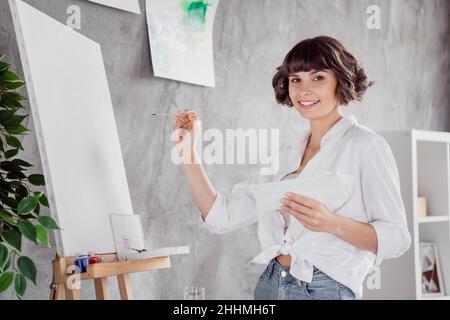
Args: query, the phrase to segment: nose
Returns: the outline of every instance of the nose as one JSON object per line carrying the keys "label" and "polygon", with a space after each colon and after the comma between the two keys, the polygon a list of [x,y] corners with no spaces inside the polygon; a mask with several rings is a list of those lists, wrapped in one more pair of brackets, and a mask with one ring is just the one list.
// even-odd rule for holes
{"label": "nose", "polygon": [[296,95],[298,99],[307,99],[312,96],[312,91],[311,93],[310,87],[308,84],[302,83],[304,84],[300,84],[300,85],[297,89]]}
{"label": "nose", "polygon": [[310,92],[309,89],[302,89],[301,91],[300,89],[297,96],[298,100],[307,100],[311,98],[312,96],[311,90]]}
{"label": "nose", "polygon": [[310,91],[303,91],[302,93],[301,91],[300,97],[303,98],[307,98],[311,96],[312,95]]}

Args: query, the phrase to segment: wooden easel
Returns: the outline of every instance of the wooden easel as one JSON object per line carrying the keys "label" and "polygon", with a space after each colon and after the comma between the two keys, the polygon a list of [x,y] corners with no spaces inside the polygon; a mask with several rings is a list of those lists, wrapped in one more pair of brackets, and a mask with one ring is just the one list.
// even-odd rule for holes
{"label": "wooden easel", "polygon": [[[77,274],[80,281],[89,280],[93,279],[94,281],[96,296],[97,300],[106,300],[110,298],[109,293],[107,278],[111,276],[116,276],[120,293],[121,300],[132,300],[133,297],[129,275],[131,273],[168,268],[170,268],[170,257],[161,257],[138,260],[124,261],[118,261],[116,253],[104,254],[97,255],[103,258],[103,263],[88,265],[86,272]],[[67,285],[70,277],[75,275],[66,273],[69,266],[73,265],[77,257],[57,257],[52,261],[53,273],[53,281],[50,287],[50,300],[80,300],[80,289],[70,289]]]}

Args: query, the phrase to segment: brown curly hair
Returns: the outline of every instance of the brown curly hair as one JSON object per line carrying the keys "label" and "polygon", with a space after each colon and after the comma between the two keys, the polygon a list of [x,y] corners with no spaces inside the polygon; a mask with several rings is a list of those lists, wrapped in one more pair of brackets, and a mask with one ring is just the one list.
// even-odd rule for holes
{"label": "brown curly hair", "polygon": [[291,49],[286,56],[281,66],[277,68],[277,73],[273,76],[272,85],[275,92],[275,96],[278,103],[292,107],[293,104],[290,98],[288,89],[289,85],[289,75],[298,72],[309,72],[313,70],[318,71],[328,69],[334,71],[337,77],[337,82],[336,94],[341,105],[347,105],[352,101],[361,101],[364,94],[368,88],[374,84],[374,81],[369,81],[365,71],[355,57],[350,53],[346,49],[338,40],[327,36],[320,36],[310,39],[306,39],[300,42]]}

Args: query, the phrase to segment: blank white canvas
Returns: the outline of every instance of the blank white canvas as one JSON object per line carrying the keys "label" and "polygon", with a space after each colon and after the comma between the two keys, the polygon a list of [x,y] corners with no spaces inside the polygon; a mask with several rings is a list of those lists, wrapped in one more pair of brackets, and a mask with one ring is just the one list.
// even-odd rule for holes
{"label": "blank white canvas", "polygon": [[9,0],[19,46],[29,97],[49,198],[51,215],[56,219],[63,230],[56,232],[57,250],[59,255],[70,256],[79,251],[94,251],[98,253],[107,253],[115,251],[109,218],[110,213],[132,214],[132,207],[107,80],[102,57],[100,46],[96,43],[21,1],[17,0]]}
{"label": "blank white canvas", "polygon": [[[204,86],[215,87],[215,81],[212,34],[215,15],[220,0],[205,0],[201,1],[187,0],[146,0],[146,9],[152,64],[155,76]],[[199,16],[201,9],[193,10],[186,10],[185,6],[203,5],[206,9],[204,21]]]}
{"label": "blank white canvas", "polygon": [[138,14],[140,14],[141,13],[139,4],[139,0],[89,0],[89,1],[104,5],[123,10]]}

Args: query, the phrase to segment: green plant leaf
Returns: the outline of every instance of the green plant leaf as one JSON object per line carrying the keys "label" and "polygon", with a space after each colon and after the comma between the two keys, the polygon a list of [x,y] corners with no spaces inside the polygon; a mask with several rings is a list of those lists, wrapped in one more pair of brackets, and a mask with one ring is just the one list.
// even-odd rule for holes
{"label": "green plant leaf", "polygon": [[0,83],[8,81],[13,81],[11,82],[18,81],[22,81],[22,79],[16,74],[10,71],[6,72],[3,72],[0,76]]}
{"label": "green plant leaf", "polygon": [[0,209],[0,219],[7,223],[11,225],[15,225],[17,223],[11,215],[10,213],[2,209]]}
{"label": "green plant leaf", "polygon": [[9,287],[13,280],[14,273],[10,271],[8,271],[0,274],[0,293],[6,291]]}
{"label": "green plant leaf", "polygon": [[32,184],[36,186],[46,185],[45,184],[45,180],[43,175],[39,174],[33,174],[28,177],[28,181]]}
{"label": "green plant leaf", "polygon": [[21,273],[17,273],[15,274],[14,285],[17,298],[22,299],[26,289],[26,279]]}
{"label": "green plant leaf", "polygon": [[9,151],[5,152],[5,157],[8,159],[15,156],[19,151],[19,149],[10,149],[12,150],[7,150]]}
{"label": "green plant leaf", "polygon": [[0,272],[6,271],[5,270],[4,266],[5,267],[8,261],[9,257],[9,252],[7,247],[0,243]]}
{"label": "green plant leaf", "polygon": [[24,109],[25,109],[23,105],[19,102],[11,100],[0,99],[0,108],[3,108],[11,110]]}
{"label": "green plant leaf", "polygon": [[44,206],[46,207],[50,207],[49,206],[48,200],[45,194],[43,194],[39,199],[39,203]]}
{"label": "green plant leaf", "polygon": [[7,136],[6,139],[7,144],[12,147],[23,150],[22,144],[21,143],[16,137],[12,136]]}
{"label": "green plant leaf", "polygon": [[0,179],[0,189],[9,193],[13,193],[14,191],[14,190],[11,186],[10,182],[3,179]]}
{"label": "green plant leaf", "polygon": [[36,273],[37,273],[35,264],[34,263],[30,258],[25,256],[22,256],[18,258],[17,262],[17,266],[20,271],[26,278],[30,280],[36,285]]}
{"label": "green plant leaf", "polygon": [[1,236],[4,240],[7,243],[19,253],[20,253],[21,249],[21,239],[22,235],[18,232],[15,230],[11,229],[7,231],[6,231],[1,234]]}
{"label": "green plant leaf", "polygon": [[2,94],[0,101],[0,106],[1,108],[10,109],[14,111],[18,109],[25,109],[21,103],[21,101],[25,99],[24,97],[14,92],[6,92]]}
{"label": "green plant leaf", "polygon": [[10,65],[8,63],[1,61],[0,62],[0,72],[7,71],[9,69]]}
{"label": "green plant leaf", "polygon": [[11,260],[11,255],[9,255],[5,265],[4,266],[3,270],[5,271],[9,269],[10,268]]}
{"label": "green plant leaf", "polygon": [[17,207],[18,213],[21,214],[26,214],[31,212],[34,210],[38,203],[38,199],[36,197],[32,196],[28,196],[28,197],[23,198],[19,203]]}
{"label": "green plant leaf", "polygon": [[2,169],[5,171],[12,172],[16,172],[24,170],[21,167],[14,163],[14,160],[10,160],[12,161],[4,161],[0,162],[0,169]]}
{"label": "green plant leaf", "polygon": [[20,125],[21,125],[21,123],[27,116],[28,118],[27,114],[26,116],[17,115],[13,115],[10,117],[5,121],[2,124],[5,126],[6,130],[15,128]]}
{"label": "green plant leaf", "polygon": [[37,216],[32,213],[28,214],[25,214],[21,215],[22,220],[23,219],[28,219],[26,220],[33,219],[37,219]]}
{"label": "green plant leaf", "polygon": [[7,197],[7,198],[2,199],[3,203],[10,207],[11,208],[15,208],[17,207],[17,203],[15,199],[11,197]]}
{"label": "green plant leaf", "polygon": [[21,125],[16,126],[18,127],[12,128],[6,128],[6,130],[9,134],[13,134],[17,135],[22,134],[25,132],[30,131],[29,129]]}
{"label": "green plant leaf", "polygon": [[45,194],[42,192],[33,192],[34,196],[39,200],[40,200],[40,198]]}
{"label": "green plant leaf", "polygon": [[18,186],[22,186],[22,183],[19,181],[10,181],[9,184],[10,185],[14,187],[15,188],[20,187]]}
{"label": "green plant leaf", "polygon": [[14,115],[16,111],[14,110],[0,110],[0,123],[4,125],[4,123],[8,121]]}
{"label": "green plant leaf", "polygon": [[26,178],[26,176],[21,172],[10,172],[7,174],[7,178],[12,179],[16,179],[21,180]]}
{"label": "green plant leaf", "polygon": [[30,240],[34,242],[36,242],[37,233],[36,228],[30,221],[26,220],[20,220],[17,225],[17,226],[23,235]]}
{"label": "green plant leaf", "polygon": [[28,190],[24,185],[20,185],[20,186],[16,188],[15,192],[17,201],[19,201],[24,198],[28,196]]}
{"label": "green plant leaf", "polygon": [[27,98],[15,92],[5,92],[2,97],[5,98],[9,99],[7,100],[18,101],[27,100]]}
{"label": "green plant leaf", "polygon": [[10,162],[14,165],[20,166],[23,167],[32,167],[33,165],[23,160],[19,159],[10,160],[12,161]]}
{"label": "green plant leaf", "polygon": [[22,87],[25,83],[23,81],[19,76],[12,72],[8,71],[4,71],[0,76],[0,87],[1,87],[12,90],[15,89]]}
{"label": "green plant leaf", "polygon": [[40,207],[39,202],[38,203],[34,210],[33,209],[33,213],[36,213],[34,214],[39,215],[40,211]]}
{"label": "green plant leaf", "polygon": [[57,224],[51,217],[47,216],[39,216],[37,219],[39,223],[48,229],[53,229],[57,230],[61,228],[57,225]]}
{"label": "green plant leaf", "polygon": [[36,239],[38,244],[40,245],[49,247],[49,241],[48,234],[47,230],[41,225],[37,224],[33,226],[35,226],[37,234]]}

